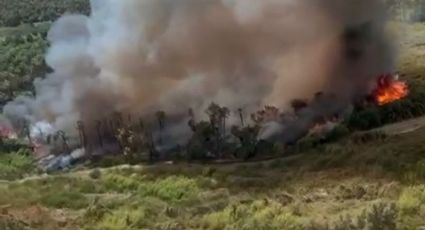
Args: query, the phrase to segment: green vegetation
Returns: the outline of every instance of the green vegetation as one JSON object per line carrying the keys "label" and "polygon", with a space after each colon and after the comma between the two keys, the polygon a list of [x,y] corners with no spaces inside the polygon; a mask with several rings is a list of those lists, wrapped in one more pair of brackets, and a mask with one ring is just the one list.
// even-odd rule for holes
{"label": "green vegetation", "polygon": [[7,27],[11,27],[20,25],[26,23],[34,23],[48,21],[52,21],[56,19],[65,13],[78,13],[89,14],[89,0],[21,0],[17,1],[11,0],[0,0],[0,26]]}
{"label": "green vegetation", "polygon": [[0,180],[7,179],[16,179],[21,178],[26,175],[34,171],[33,159],[32,158],[29,151],[22,149],[16,152],[0,153]]}
{"label": "green vegetation", "polygon": [[0,3],[0,98],[0,107],[8,101],[23,93],[31,93],[33,88],[33,82],[36,77],[44,77],[48,70],[44,60],[47,47],[46,34],[51,22],[65,13],[78,13],[89,14],[89,0],[25,0],[21,1],[7,0],[1,0]]}
{"label": "green vegetation", "polygon": [[32,84],[35,77],[43,77],[47,71],[47,67],[44,60],[45,51],[47,47],[47,43],[45,39],[45,35],[41,33],[33,33],[25,35],[16,35],[0,38],[0,53],[3,53],[0,57],[0,103],[1,105],[11,100],[23,92],[31,90],[33,86]]}
{"label": "green vegetation", "polygon": [[21,26],[16,29],[0,29],[0,53],[2,54],[0,57],[0,105],[3,105],[17,96],[24,93],[31,93],[33,86],[33,80],[37,77],[44,77],[48,69],[44,61],[44,57],[48,44],[46,40],[47,29],[47,25],[31,26],[27,25],[25,26]]}
{"label": "green vegetation", "polygon": [[[21,180],[0,183],[0,212],[13,213],[14,219],[5,219],[11,223],[22,223],[35,229],[76,229],[137,229],[324,229],[414,229],[424,224],[422,217],[425,203],[425,189],[421,183],[425,181],[424,158],[425,143],[421,140],[425,133],[425,128],[414,132],[396,136],[387,136],[376,133],[357,134],[343,137],[337,142],[319,145],[287,158],[269,161],[231,165],[193,165],[184,163],[173,165],[160,164],[151,166],[122,166],[106,169],[92,169],[65,173],[61,175],[38,176]],[[35,207],[39,211],[31,216]],[[46,216],[40,221],[39,216]]]}

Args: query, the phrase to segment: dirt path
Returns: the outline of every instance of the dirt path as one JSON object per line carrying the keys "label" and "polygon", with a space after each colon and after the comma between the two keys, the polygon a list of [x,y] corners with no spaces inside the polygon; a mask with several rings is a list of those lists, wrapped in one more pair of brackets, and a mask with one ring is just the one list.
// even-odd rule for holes
{"label": "dirt path", "polygon": [[389,135],[394,135],[403,134],[415,131],[423,127],[425,127],[425,116],[413,119],[387,125],[386,126],[371,130],[372,131],[376,131],[383,132]]}

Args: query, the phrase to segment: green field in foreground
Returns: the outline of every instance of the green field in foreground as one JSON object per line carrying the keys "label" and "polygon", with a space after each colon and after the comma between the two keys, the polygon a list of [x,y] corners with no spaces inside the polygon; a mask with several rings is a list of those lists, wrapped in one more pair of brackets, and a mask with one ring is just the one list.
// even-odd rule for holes
{"label": "green field in foreground", "polygon": [[123,166],[106,169],[90,169],[47,176],[28,177],[22,180],[0,182],[0,229],[95,229],[104,230],[149,229],[350,229],[414,229],[425,225],[425,186],[421,185],[425,178],[425,143],[423,139],[425,128],[410,133],[393,136],[387,136],[377,133],[354,134],[339,142],[308,149],[300,154],[272,161],[231,165],[197,165],[183,164],[173,165],[161,164],[150,166]]}

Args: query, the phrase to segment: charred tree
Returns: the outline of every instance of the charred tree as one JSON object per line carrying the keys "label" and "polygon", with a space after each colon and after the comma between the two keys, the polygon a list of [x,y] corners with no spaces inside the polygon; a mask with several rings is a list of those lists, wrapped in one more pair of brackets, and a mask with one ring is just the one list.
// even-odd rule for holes
{"label": "charred tree", "polygon": [[163,144],[162,135],[165,127],[165,123],[166,113],[163,111],[158,111],[156,114],[157,122],[158,120],[159,130],[159,144],[161,145]]}
{"label": "charred tree", "polygon": [[244,118],[243,109],[241,108],[240,107],[237,111],[238,114],[240,119],[241,125],[241,127],[244,127],[245,125]]}
{"label": "charred tree", "polygon": [[77,127],[79,134],[80,145],[81,147],[86,149],[87,147],[87,138],[84,125],[83,121],[78,121],[77,123]]}
{"label": "charred tree", "polygon": [[103,147],[103,143],[102,128],[102,122],[100,121],[98,121],[96,125],[96,129],[99,145],[102,149]]}

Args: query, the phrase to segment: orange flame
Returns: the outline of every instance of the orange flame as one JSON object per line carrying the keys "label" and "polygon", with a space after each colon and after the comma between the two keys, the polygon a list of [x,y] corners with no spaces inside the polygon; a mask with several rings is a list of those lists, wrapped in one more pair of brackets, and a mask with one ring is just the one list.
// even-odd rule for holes
{"label": "orange flame", "polygon": [[401,99],[407,96],[409,93],[408,85],[404,82],[397,79],[399,78],[389,75],[385,75],[387,76],[383,76],[378,79],[378,85],[374,93],[375,99],[379,106],[380,105],[384,105]]}

